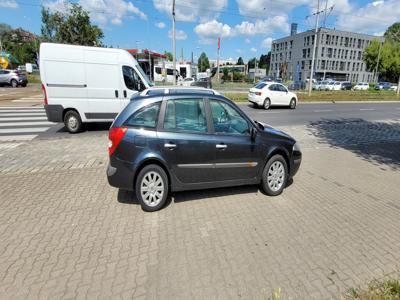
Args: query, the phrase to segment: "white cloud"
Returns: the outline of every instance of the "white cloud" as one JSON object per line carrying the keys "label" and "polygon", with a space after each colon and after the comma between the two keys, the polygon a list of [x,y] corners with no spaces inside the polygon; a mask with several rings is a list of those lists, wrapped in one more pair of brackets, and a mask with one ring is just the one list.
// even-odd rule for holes
{"label": "white cloud", "polygon": [[238,7],[241,14],[246,16],[253,17],[261,19],[270,16],[280,15],[284,12],[289,12],[295,7],[311,3],[314,1],[312,0],[306,0],[288,1],[282,2],[284,1],[268,0],[237,0]]}
{"label": "white cloud", "polygon": [[165,23],[161,22],[157,22],[156,24],[155,22],[155,26],[159,28],[160,29],[162,29],[166,27]]}
{"label": "white cloud", "polygon": [[242,49],[237,49],[235,50],[238,54],[242,54],[243,53]]}
{"label": "white cloud", "polygon": [[[193,22],[198,20],[201,22],[206,22],[213,19],[217,18],[219,16],[219,12],[223,10],[228,4],[228,0],[187,1],[183,0],[176,0],[175,9],[175,15],[177,21],[189,22]],[[153,0],[154,7],[159,11],[165,13],[172,18],[172,4],[173,0]]]}
{"label": "white cloud", "polygon": [[253,48],[250,49],[251,52],[256,53],[257,51],[257,49],[253,47]]}
{"label": "white cloud", "polygon": [[[201,43],[211,44],[219,37],[224,38],[228,37],[243,36],[270,35],[276,32],[281,32],[287,34],[289,31],[289,26],[287,16],[283,15],[284,16],[277,16],[263,20],[257,20],[253,23],[254,22],[243,21],[243,22],[232,27],[227,24],[224,24],[215,20],[210,21],[205,23],[198,24],[194,29],[195,33],[199,36]],[[245,42],[251,43],[250,39],[246,38]]]}
{"label": "white cloud", "polygon": [[[176,40],[186,40],[187,38],[187,34],[182,30],[176,30],[176,35],[175,33]],[[168,35],[169,38],[173,38],[172,30],[169,30]]]}
{"label": "white cloud", "polygon": [[[128,17],[136,16],[143,20],[147,20],[147,15],[140,10],[139,8],[132,4],[132,2],[121,0],[79,0],[79,4],[86,10],[90,13],[91,18],[102,26],[106,26],[109,22],[114,25],[121,25],[123,18]],[[61,0],[54,1],[50,1],[43,4],[48,8],[53,11],[64,11],[68,8],[69,4],[67,1]]]}
{"label": "white cloud", "polygon": [[347,13],[342,14],[337,17],[336,28],[343,30],[359,32],[372,34],[384,32],[388,27],[400,19],[399,0],[388,0],[384,1],[376,1],[368,4],[362,7],[354,7]]}
{"label": "white cloud", "polygon": [[0,0],[0,7],[6,8],[10,8],[15,9],[19,7],[18,3],[14,0]]}
{"label": "white cloud", "polygon": [[252,41],[248,38],[246,38],[245,41],[245,43],[250,44],[251,42]]}
{"label": "white cloud", "polygon": [[273,39],[270,37],[267,38],[262,41],[261,47],[262,46],[264,48],[270,49],[271,47],[271,46]]}

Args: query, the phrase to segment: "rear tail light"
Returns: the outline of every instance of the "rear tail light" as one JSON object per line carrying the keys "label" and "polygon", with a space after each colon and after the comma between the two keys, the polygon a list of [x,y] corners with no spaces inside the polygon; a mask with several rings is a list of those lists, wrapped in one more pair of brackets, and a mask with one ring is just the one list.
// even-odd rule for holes
{"label": "rear tail light", "polygon": [[44,85],[42,83],[42,89],[44,96],[44,104],[47,105],[48,103],[47,95],[46,90]]}
{"label": "rear tail light", "polygon": [[124,127],[114,127],[110,129],[109,134],[109,142],[108,147],[110,157],[114,152],[123,138],[128,128]]}
{"label": "rear tail light", "polygon": [[261,96],[261,92],[256,92],[254,93],[258,96]]}

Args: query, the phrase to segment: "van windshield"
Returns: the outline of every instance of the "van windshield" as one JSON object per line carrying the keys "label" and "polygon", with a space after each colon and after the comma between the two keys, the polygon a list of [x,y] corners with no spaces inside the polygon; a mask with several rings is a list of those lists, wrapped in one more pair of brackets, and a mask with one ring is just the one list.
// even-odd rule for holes
{"label": "van windshield", "polygon": [[140,66],[141,65],[137,64],[135,65],[137,69],[141,75],[148,85],[148,86],[152,87],[150,86],[154,86],[154,84],[153,84]]}

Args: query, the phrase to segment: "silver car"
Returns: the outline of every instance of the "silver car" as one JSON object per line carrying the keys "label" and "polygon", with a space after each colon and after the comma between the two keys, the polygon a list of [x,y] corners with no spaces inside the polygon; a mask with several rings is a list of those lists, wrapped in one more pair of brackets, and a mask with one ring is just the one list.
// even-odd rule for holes
{"label": "silver car", "polygon": [[9,85],[15,88],[19,86],[26,87],[28,82],[27,77],[23,74],[18,71],[19,70],[14,70],[0,69],[0,85]]}

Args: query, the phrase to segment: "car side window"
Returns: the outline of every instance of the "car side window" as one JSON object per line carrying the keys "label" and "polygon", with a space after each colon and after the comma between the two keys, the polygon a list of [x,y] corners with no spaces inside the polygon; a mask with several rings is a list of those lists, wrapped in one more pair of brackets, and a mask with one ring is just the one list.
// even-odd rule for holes
{"label": "car side window", "polygon": [[272,85],[270,85],[268,89],[272,91],[276,91],[277,89],[276,90],[276,85],[274,84]]}
{"label": "car side window", "polygon": [[215,133],[240,135],[249,134],[250,131],[248,122],[238,113],[236,109],[225,103],[221,101],[211,100],[210,103]]}
{"label": "car side window", "polygon": [[160,107],[160,103],[162,102],[157,102],[144,107],[137,111],[125,121],[124,125],[133,127],[148,128],[156,128]]}
{"label": "car side window", "polygon": [[278,85],[279,89],[279,91],[283,92],[287,92],[287,89],[282,85]]}
{"label": "car side window", "polygon": [[177,99],[173,100],[168,100],[164,119],[164,129],[169,130],[175,131],[194,132],[198,132],[203,133],[207,132],[207,126],[205,110],[204,101],[203,99]]}
{"label": "car side window", "polygon": [[141,82],[140,78],[136,72],[132,67],[127,66],[123,66],[122,68],[123,72],[124,81],[127,88],[131,90],[138,90],[139,88],[139,83]]}

